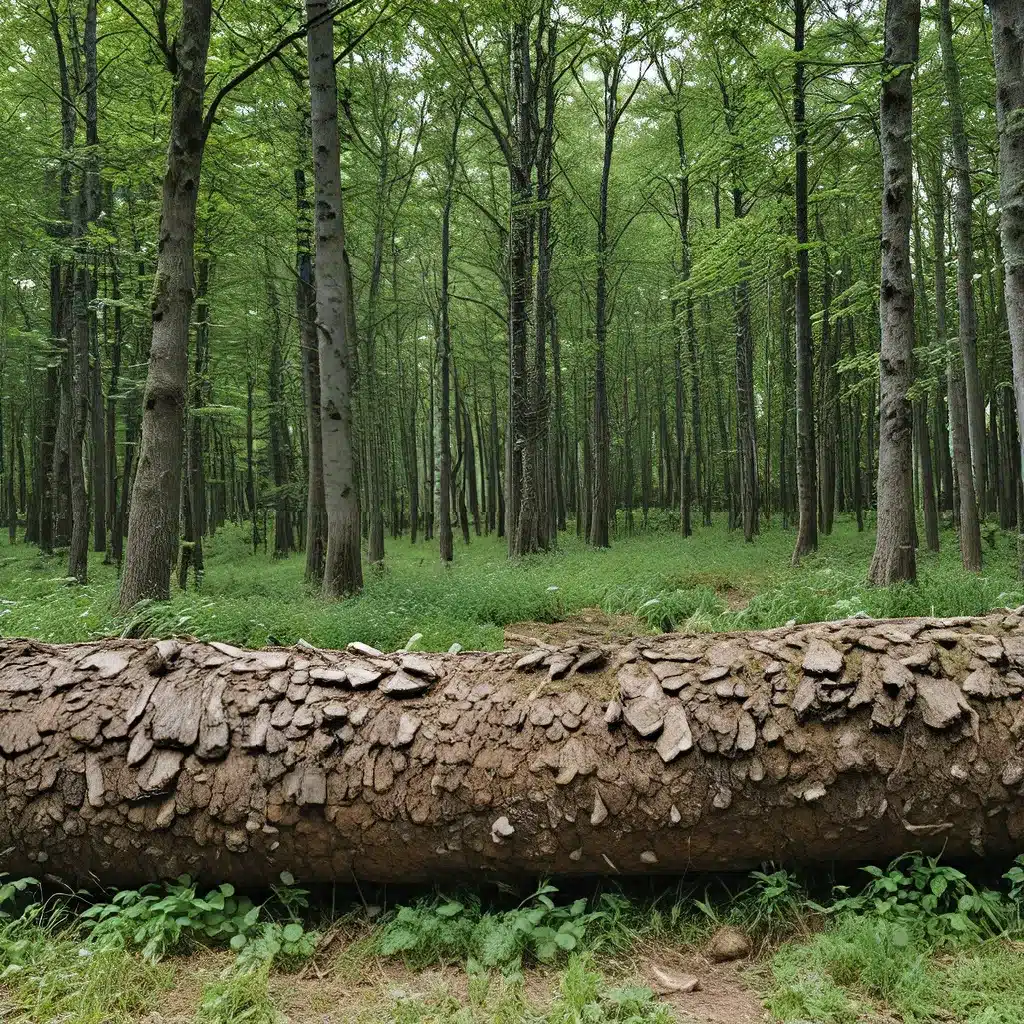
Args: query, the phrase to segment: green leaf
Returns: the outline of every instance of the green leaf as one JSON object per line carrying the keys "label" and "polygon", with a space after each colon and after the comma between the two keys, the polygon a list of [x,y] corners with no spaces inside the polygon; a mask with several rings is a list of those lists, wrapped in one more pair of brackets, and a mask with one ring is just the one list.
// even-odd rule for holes
{"label": "green leaf", "polygon": [[464,909],[464,904],[453,901],[440,905],[435,909],[435,913],[442,918],[453,918],[462,913]]}
{"label": "green leaf", "polygon": [[279,876],[281,883],[286,886],[291,886],[295,884],[295,877],[288,871],[282,871]]}
{"label": "green leaf", "polygon": [[300,923],[293,922],[286,925],[283,930],[283,937],[286,942],[293,943],[298,941],[303,937],[304,931],[303,927]]}

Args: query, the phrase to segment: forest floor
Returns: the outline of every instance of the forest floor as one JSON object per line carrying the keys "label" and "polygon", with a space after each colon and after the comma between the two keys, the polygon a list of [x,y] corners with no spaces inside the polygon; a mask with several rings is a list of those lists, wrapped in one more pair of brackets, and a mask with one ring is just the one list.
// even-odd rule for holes
{"label": "forest floor", "polygon": [[54,642],[77,642],[104,636],[192,635],[252,647],[293,644],[301,638],[317,646],[337,649],[356,639],[385,650],[400,649],[417,633],[419,650],[446,650],[456,642],[466,649],[500,649],[507,634],[561,636],[583,632],[617,638],[645,631],[754,629],[846,617],[861,611],[876,616],[977,614],[998,606],[1024,604],[1024,588],[1017,574],[1015,537],[994,532],[984,547],[984,572],[973,576],[962,571],[952,530],[943,532],[941,553],[920,552],[918,585],[875,590],[865,584],[875,536],[842,517],[831,536],[822,536],[819,552],[795,568],[790,565],[794,534],[773,524],[752,544],[721,526],[698,530],[686,541],[672,532],[654,531],[616,537],[610,550],[592,550],[573,535],[562,535],[557,550],[509,563],[503,539],[476,536],[466,548],[457,539],[454,563],[446,567],[438,562],[436,543],[388,542],[384,569],[367,569],[363,595],[343,602],[324,602],[303,583],[303,555],[275,559],[261,548],[254,554],[245,528],[230,525],[205,542],[206,572],[201,589],[173,590],[171,602],[141,606],[128,616],[116,614],[116,568],[92,553],[87,586],[68,586],[65,556],[43,557],[33,545],[0,543],[0,635],[33,637]]}
{"label": "forest floor", "polygon": [[[313,903],[294,884],[252,909],[225,886],[206,894],[182,883],[105,896],[111,903],[91,903],[80,894],[40,894],[32,882],[13,895],[0,885],[0,947],[0,1020],[14,1024],[566,1024],[1020,1024],[1024,1019],[1024,859],[990,890],[948,866],[912,856],[816,903],[794,876],[782,870],[745,879],[723,877],[651,887],[647,893],[612,891],[600,881],[587,895],[561,893],[548,885],[520,902],[518,893],[469,894],[404,896],[397,904],[360,904],[354,894],[331,893],[331,904],[354,908],[340,914]],[[722,929],[750,942],[737,960],[718,962]],[[227,934],[245,934],[240,953],[228,948]]]}
{"label": "forest floor", "polygon": [[[984,882],[920,859],[846,879],[852,888],[831,891],[832,877],[809,894],[791,874],[650,883],[646,892],[577,891],[571,894],[476,893],[449,898],[435,893],[351,893],[324,910],[325,896],[274,898],[238,955],[227,948],[228,932],[209,924],[218,902],[184,887],[117,896],[102,928],[90,931],[82,898],[15,890],[0,868],[0,1020],[23,1024],[563,1024],[751,1024],[768,1020],[800,1024],[1024,1024],[1024,860],[1004,879],[1008,865],[987,865]],[[865,583],[874,537],[845,518],[798,569],[790,565],[793,532],[770,527],[752,546],[718,526],[684,540],[667,531],[618,536],[609,551],[595,551],[568,535],[555,551],[510,564],[498,538],[474,538],[449,567],[439,565],[435,545],[390,541],[385,569],[367,572],[365,592],[357,599],[325,603],[303,584],[303,558],[253,553],[244,528],[229,526],[207,542],[204,584],[123,617],[115,611],[116,569],[93,554],[88,586],[69,586],[63,557],[0,541],[0,633],[68,643],[116,635],[189,635],[255,647],[306,641],[329,649],[357,639],[391,651],[415,637],[419,649],[495,648],[529,637],[557,640],[583,634],[615,641],[643,631],[753,629],[867,613],[873,616],[974,614],[1024,603],[1013,537],[994,533],[981,575],[962,572],[952,531],[943,532],[941,554],[920,553],[918,585],[872,591]],[[741,927],[754,943],[749,956],[723,965],[709,958],[710,936],[723,923]],[[694,992],[665,992],[665,974],[700,983]]]}

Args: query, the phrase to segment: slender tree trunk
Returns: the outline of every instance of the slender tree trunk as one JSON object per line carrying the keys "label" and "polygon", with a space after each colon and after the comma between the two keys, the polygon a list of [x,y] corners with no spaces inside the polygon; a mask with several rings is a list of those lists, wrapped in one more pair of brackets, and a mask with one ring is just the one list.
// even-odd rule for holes
{"label": "slender tree trunk", "polygon": [[883,171],[880,313],[881,326],[877,538],[868,578],[873,585],[882,586],[916,579],[915,526],[912,486],[912,411],[909,392],[914,376],[914,295],[910,255],[912,192],[912,75],[918,56],[920,0],[888,0],[885,13],[885,46],[880,114],[880,128]]}
{"label": "slender tree trunk", "polygon": [[[799,524],[793,559],[795,565],[804,555],[818,549],[816,447],[813,402],[813,375],[814,359],[810,312],[808,201],[808,167],[805,84],[805,63],[798,58],[794,73],[793,102],[796,141],[796,214],[797,272],[794,292],[796,355],[796,428],[798,507]],[[795,51],[802,54],[805,40],[805,0],[795,0]]]}
{"label": "slender tree trunk", "polygon": [[193,272],[196,211],[206,134],[203,122],[203,100],[212,8],[211,0],[184,0],[180,27],[174,51],[175,75],[172,97],[171,130],[163,188],[159,246],[152,302],[152,337],[144,401],[141,446],[132,494],[127,543],[120,585],[120,606],[126,610],[143,598],[167,599],[178,537],[184,419],[188,377],[188,336],[194,285]]}
{"label": "slender tree trunk", "polygon": [[[988,0],[992,18],[992,32],[996,80],[996,103],[999,138],[1000,228],[1005,278],[1004,293],[1012,355],[1014,389],[1016,400],[1018,437],[1024,462],[1024,11],[1016,0]],[[1024,576],[1024,533],[1019,540],[1019,555],[1022,572]]]}
{"label": "slender tree trunk", "polygon": [[[451,517],[452,482],[450,386],[451,335],[449,315],[449,278],[450,222],[453,181],[449,178],[442,219],[441,259],[440,326],[439,334],[441,387],[440,424],[441,447],[440,454],[439,507],[439,545],[441,562],[445,563],[453,561],[453,535]],[[450,171],[454,175],[454,152]]]}
{"label": "slender tree trunk", "polygon": [[340,174],[337,89],[333,44],[334,22],[327,0],[307,0],[308,58],[311,99],[311,131],[314,163],[316,246],[316,305],[321,387],[321,421],[327,531],[327,542],[323,586],[326,597],[336,597],[362,590],[358,492],[355,462],[356,448],[352,417],[353,352],[355,339],[351,334],[353,300],[346,264],[344,216]]}
{"label": "slender tree trunk", "polygon": [[[296,193],[296,311],[299,327],[302,359],[303,391],[307,427],[308,453],[305,578],[307,583],[322,585],[326,550],[327,519],[325,499],[321,415],[320,374],[316,319],[316,289],[311,241],[312,229],[311,207],[307,195],[306,175],[303,167],[296,167],[294,174]],[[307,129],[303,134],[305,141],[308,137]]]}
{"label": "slender tree trunk", "polygon": [[970,174],[968,141],[965,125],[959,68],[954,49],[950,0],[939,0],[939,32],[952,146],[955,181],[953,213],[957,252],[957,291],[959,346],[966,389],[966,400],[975,495],[984,513],[986,497],[985,405],[978,362],[977,343],[977,317],[974,292],[973,216],[973,188]]}

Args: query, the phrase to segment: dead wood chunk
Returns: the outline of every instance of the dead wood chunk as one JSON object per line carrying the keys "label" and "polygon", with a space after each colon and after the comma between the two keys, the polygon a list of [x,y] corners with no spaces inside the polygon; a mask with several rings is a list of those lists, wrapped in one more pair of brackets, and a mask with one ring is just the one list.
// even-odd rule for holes
{"label": "dead wood chunk", "polygon": [[97,717],[91,716],[77,720],[68,732],[71,738],[82,745],[89,746],[95,744],[100,737],[101,723]]}
{"label": "dead wood chunk", "polygon": [[748,752],[755,749],[757,734],[756,724],[753,717],[747,711],[742,711],[739,717],[736,742],[736,750],[743,752]]}
{"label": "dead wood chunk", "polygon": [[922,717],[926,725],[936,729],[946,729],[953,725],[965,714],[970,714],[971,707],[960,688],[951,679],[923,678],[917,683],[917,698],[922,710]]}
{"label": "dead wood chunk", "polygon": [[607,652],[599,648],[595,648],[581,653],[572,669],[572,673],[587,672],[595,670],[603,666],[607,660]]}
{"label": "dead wood chunk", "polygon": [[317,667],[309,670],[309,679],[315,683],[322,686],[332,686],[339,687],[350,681],[348,673],[345,668],[335,667]]}
{"label": "dead wood chunk", "polygon": [[381,658],[385,657],[384,652],[364,643],[357,641],[353,641],[346,645],[346,651],[371,658]]}
{"label": "dead wood chunk", "polygon": [[529,671],[534,669],[542,663],[547,655],[547,652],[543,649],[539,649],[530,652],[518,659],[514,666],[517,671]]}
{"label": "dead wood chunk", "polygon": [[352,662],[345,668],[349,687],[354,690],[366,690],[374,688],[385,674],[383,669],[363,662]]}
{"label": "dead wood chunk", "polygon": [[664,720],[664,713],[660,703],[647,697],[638,697],[626,702],[624,709],[624,719],[642,737],[647,738],[656,734],[662,727]]}
{"label": "dead wood chunk", "polygon": [[179,641],[172,639],[164,639],[156,642],[148,651],[144,661],[147,671],[152,675],[158,676],[166,673],[180,655],[182,647]]}
{"label": "dead wood chunk", "polygon": [[817,692],[817,684],[815,679],[810,676],[803,676],[793,698],[792,708],[797,717],[803,717],[814,703]]}
{"label": "dead wood chunk", "polygon": [[153,742],[144,728],[138,728],[132,736],[126,756],[126,763],[133,767],[143,762],[153,748]]}
{"label": "dead wood chunk", "polygon": [[842,671],[843,663],[843,655],[828,643],[818,638],[814,638],[809,643],[805,651],[802,666],[805,672],[815,675],[836,676]]}
{"label": "dead wood chunk", "polygon": [[137,781],[140,789],[149,792],[163,792],[178,776],[185,756],[181,751],[165,749],[160,749],[151,753],[140,769]]}
{"label": "dead wood chunk", "polygon": [[1012,691],[1007,687],[1003,685],[999,675],[990,665],[987,664],[972,671],[963,682],[963,692],[972,696],[984,698],[1002,698],[1008,696]]}
{"label": "dead wood chunk", "polygon": [[885,652],[889,646],[889,642],[885,639],[872,633],[860,633],[856,639],[856,644],[865,649],[878,653]]}
{"label": "dead wood chunk", "polygon": [[202,712],[202,694],[200,685],[192,685],[181,690],[165,684],[156,701],[151,728],[152,737],[156,743],[170,746],[191,747],[197,740]]}
{"label": "dead wood chunk", "polygon": [[576,655],[560,652],[551,656],[548,666],[548,678],[552,680],[560,679],[566,675],[572,666]]}
{"label": "dead wood chunk", "polygon": [[414,676],[403,668],[394,673],[380,685],[380,692],[392,698],[408,698],[420,696],[428,692],[433,684],[430,679]]}
{"label": "dead wood chunk", "polygon": [[616,678],[622,699],[627,700],[641,696],[649,686],[653,677],[645,662],[632,662],[626,664],[618,671]]}
{"label": "dead wood chunk", "polygon": [[225,679],[219,679],[213,684],[201,722],[196,752],[198,757],[205,759],[213,759],[225,756],[230,748],[230,731],[223,703],[223,696],[226,684]]}
{"label": "dead wood chunk", "polygon": [[128,658],[123,652],[105,649],[101,649],[84,658],[78,667],[83,670],[94,672],[99,679],[110,679],[116,677],[128,667]]}
{"label": "dead wood chunk", "polygon": [[94,808],[103,808],[105,788],[101,763],[97,754],[88,754],[85,760],[85,770],[87,797],[89,805]]}
{"label": "dead wood chunk", "polygon": [[732,926],[725,926],[717,930],[709,942],[707,950],[708,957],[715,962],[726,962],[742,959],[750,955],[752,948],[750,940],[742,930]]}
{"label": "dead wood chunk", "polygon": [[332,701],[325,704],[321,710],[324,720],[332,723],[345,720],[348,716],[348,706],[342,702]]}
{"label": "dead wood chunk", "polygon": [[422,724],[422,719],[416,715],[405,713],[400,717],[395,735],[391,742],[391,746],[395,748],[407,747],[411,744]]}
{"label": "dead wood chunk", "polygon": [[438,670],[434,663],[419,655],[413,654],[404,654],[401,659],[401,668],[408,674],[433,682],[439,677]]}
{"label": "dead wood chunk", "polygon": [[209,645],[210,647],[229,658],[240,659],[246,657],[249,652],[226,643],[215,641],[211,641]]}
{"label": "dead wood chunk", "polygon": [[699,681],[705,683],[710,683],[724,678],[729,675],[730,669],[728,665],[718,665],[710,668],[702,673],[699,677]]}
{"label": "dead wood chunk", "polygon": [[935,645],[931,643],[922,643],[916,645],[907,656],[900,659],[901,664],[912,670],[916,669],[923,670],[928,668],[937,655]]}
{"label": "dead wood chunk", "polygon": [[32,750],[42,742],[41,738],[31,714],[20,712],[3,714],[0,718],[0,750],[9,757]]}
{"label": "dead wood chunk", "polygon": [[682,754],[693,748],[693,737],[685,710],[680,705],[672,704],[665,714],[662,732],[657,742],[657,751],[665,763],[669,763]]}
{"label": "dead wood chunk", "polygon": [[879,666],[881,670],[881,679],[883,686],[891,689],[898,690],[905,688],[912,688],[914,683],[914,676],[912,671],[903,664],[886,655],[879,659]]}
{"label": "dead wood chunk", "polygon": [[268,672],[283,671],[289,667],[291,656],[288,651],[249,651],[247,667],[249,671],[264,671]]}

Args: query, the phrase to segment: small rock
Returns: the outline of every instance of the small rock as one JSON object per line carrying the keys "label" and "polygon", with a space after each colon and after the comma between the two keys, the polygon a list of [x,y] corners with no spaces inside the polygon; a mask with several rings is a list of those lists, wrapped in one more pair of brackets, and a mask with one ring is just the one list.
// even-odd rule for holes
{"label": "small rock", "polygon": [[617,700],[612,700],[609,703],[605,712],[604,719],[605,723],[610,726],[618,724],[622,720],[623,710],[621,703]]}
{"label": "small rock", "polygon": [[917,697],[922,709],[922,716],[926,725],[936,729],[945,729],[955,723],[965,711],[970,712],[970,707],[960,689],[953,681],[946,679],[922,678],[917,686]]}
{"label": "small rock", "polygon": [[320,685],[327,685],[340,686],[344,685],[348,678],[346,670],[341,668],[324,668],[320,667],[312,669],[309,673],[309,678]]}
{"label": "small rock", "polygon": [[422,723],[422,719],[417,716],[410,714],[403,714],[400,719],[397,731],[391,745],[396,748],[407,746],[411,744]]}
{"label": "small rock", "polygon": [[601,796],[599,791],[595,791],[594,802],[590,820],[592,826],[596,827],[603,823],[608,817],[609,812]]}
{"label": "small rock", "polygon": [[508,817],[503,815],[493,822],[491,828],[491,835],[492,839],[496,844],[500,844],[507,838],[514,834],[515,830],[509,821]]}
{"label": "small rock", "polygon": [[678,973],[659,966],[652,966],[651,970],[652,982],[652,989],[660,994],[666,995],[674,993],[687,993],[701,990],[701,985],[699,979],[693,975]]}
{"label": "small rock", "polygon": [[653,851],[648,850],[642,852],[640,856],[642,863],[649,865],[654,865],[658,863],[658,859],[656,853]]}
{"label": "small rock", "polygon": [[707,953],[710,959],[716,962],[727,962],[742,959],[750,955],[752,948],[750,940],[742,930],[733,926],[724,926],[716,931],[709,942]]}

